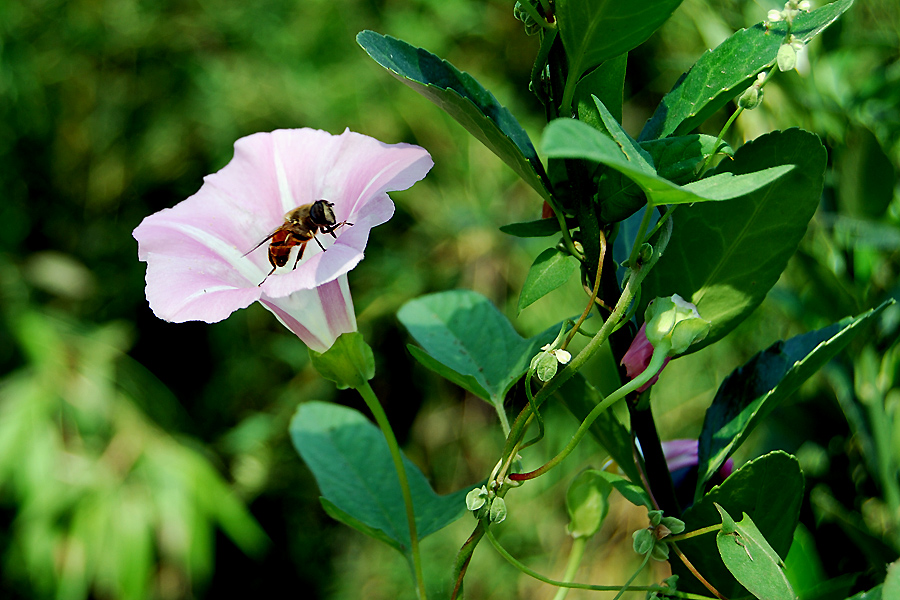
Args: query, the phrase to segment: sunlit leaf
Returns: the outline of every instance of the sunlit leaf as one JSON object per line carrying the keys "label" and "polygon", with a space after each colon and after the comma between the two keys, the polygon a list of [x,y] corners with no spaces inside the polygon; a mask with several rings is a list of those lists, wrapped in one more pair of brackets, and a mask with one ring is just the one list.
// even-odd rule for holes
{"label": "sunlit leaf", "polygon": [[518,304],[518,311],[522,310],[547,294],[565,284],[569,279],[579,268],[580,262],[568,253],[555,248],[549,248],[536,257],[529,271],[520,294]]}
{"label": "sunlit leaf", "polygon": [[[683,513],[682,519],[686,525],[686,531],[692,531],[720,523],[723,520],[713,504],[718,504],[731,514],[749,514],[778,556],[783,557],[787,555],[798,519],[804,491],[804,479],[797,459],[786,453],[777,450],[745,464]],[[698,570],[726,597],[739,597],[747,594],[725,567],[718,553],[714,535],[703,535],[678,542],[679,547]],[[706,589],[679,561],[672,561],[673,572],[679,575],[679,589],[703,594]]]}
{"label": "sunlit leaf", "polygon": [[814,134],[794,128],[764,135],[742,146],[735,154],[734,160],[724,161],[719,170],[741,175],[780,165],[795,165],[795,168],[776,181],[742,198],[724,202],[712,202],[680,207],[674,214],[674,231],[665,253],[643,281],[640,315],[651,298],[677,293],[696,305],[701,316],[713,323],[707,339],[689,348],[691,353],[718,340],[734,328],[755,309],[778,279],[797,247],[819,203],[823,182],[826,157],[824,147]]}
{"label": "sunlit leaf", "polygon": [[[783,20],[768,27],[763,23],[738,31],[713,50],[705,52],[664,98],[642,131],[639,140],[647,140],[689,133],[752,84],[758,73],[773,66],[779,49],[787,33],[787,24]],[[831,24],[852,5],[854,0],[838,0],[809,13],[802,13],[795,18],[792,33],[799,42],[808,42]]]}
{"label": "sunlit leaf", "polygon": [[723,518],[731,523],[734,531],[726,532],[724,527],[716,534],[716,543],[721,557],[727,568],[744,587],[758,598],[766,600],[795,600],[796,596],[784,572],[782,560],[772,548],[748,515],[744,512],[742,520],[735,523],[721,506],[716,505]]}
{"label": "sunlit leaf", "polygon": [[516,332],[507,318],[485,297],[477,293],[464,290],[454,290],[424,296],[407,302],[397,313],[398,319],[432,360],[423,361],[424,366],[434,369],[441,375],[444,371],[435,368],[436,362],[457,373],[456,383],[469,382],[463,386],[501,410],[506,393],[526,371],[532,358],[543,345],[552,341],[560,327],[555,326],[534,337],[525,339]]}

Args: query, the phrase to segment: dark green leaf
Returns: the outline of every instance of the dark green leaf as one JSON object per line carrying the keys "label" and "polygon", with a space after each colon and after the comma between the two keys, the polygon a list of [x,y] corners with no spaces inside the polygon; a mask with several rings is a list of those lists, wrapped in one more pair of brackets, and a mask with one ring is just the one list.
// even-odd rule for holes
{"label": "dark green leaf", "polygon": [[851,597],[847,598],[847,600],[882,600],[889,597],[882,595],[883,586],[880,584],[867,591],[857,593]]}
{"label": "dark green leaf", "polygon": [[[804,482],[797,459],[783,452],[775,451],[745,464],[686,511],[683,516],[688,532],[720,523],[722,519],[713,504],[718,504],[731,514],[749,514],[776,553],[782,557],[786,556],[792,540],[803,498]],[[726,597],[738,597],[747,594],[725,567],[719,556],[714,536],[704,535],[678,542],[679,547],[698,570]],[[679,575],[679,590],[709,593],[679,561],[672,561],[673,572]]]}
{"label": "dark green leaf", "polygon": [[555,248],[550,248],[545,250],[536,258],[529,271],[520,294],[518,304],[518,311],[522,310],[545,295],[566,283],[574,272],[578,271],[580,264],[578,260],[569,254]]}
{"label": "dark green leaf", "polygon": [[645,153],[637,146],[621,137],[618,143],[585,123],[571,119],[556,119],[547,126],[542,141],[542,149],[547,156],[553,158],[582,158],[603,164],[618,171],[636,183],[654,205],[703,203],[708,200],[722,201],[745,195],[779,178],[793,168],[785,164],[736,175],[730,172],[724,172],[684,186],[679,186],[657,175],[655,169],[646,159]]}
{"label": "dark green leaf", "polygon": [[[641,141],[689,133],[748,87],[754,80],[758,73],[773,66],[779,49],[787,32],[787,24],[782,21],[767,29],[764,23],[738,31],[713,50],[705,52],[686,75],[682,77],[665,97],[640,134]],[[853,0],[839,0],[809,13],[801,13],[794,21],[792,33],[800,41],[807,42],[824,30],[852,5]]]}
{"label": "dark green leaf", "polygon": [[[716,138],[708,135],[693,134],[688,135],[641,142],[640,145],[651,157],[659,175],[677,184],[682,185],[696,179],[700,168],[707,157],[716,151]],[[727,144],[721,143],[720,152],[728,156],[733,156],[734,152]]]}
{"label": "dark green leaf", "polygon": [[[607,452],[629,479],[634,482],[641,482],[639,471],[635,465],[634,453],[631,435],[616,416],[613,410],[606,410],[595,420],[590,429],[590,433]],[[580,423],[602,399],[599,392],[579,373],[569,379],[553,396],[560,400]]]}
{"label": "dark green leaf", "polygon": [[894,195],[895,169],[890,157],[886,155],[876,137],[867,129],[858,126],[851,129],[846,135],[846,143],[839,148],[836,159],[836,169],[839,175],[838,198],[842,214],[851,217],[877,220],[885,213]]}
{"label": "dark green leaf", "polygon": [[622,113],[624,82],[627,62],[627,54],[622,54],[616,57],[611,58],[583,77],[576,85],[574,103],[579,119],[598,129],[602,129],[602,121],[594,97],[598,98],[618,122],[622,122]]}
{"label": "dark green leaf", "polygon": [[748,515],[744,513],[741,521],[735,523],[725,510],[716,505],[723,519],[731,523],[735,529],[732,533],[726,533],[724,528],[718,532],[716,539],[717,547],[724,563],[729,570],[744,587],[758,598],[766,600],[795,600],[796,596],[784,573],[782,560],[772,548]]}
{"label": "dark green leaf", "polygon": [[309,350],[311,363],[323,377],[335,383],[338,389],[358,388],[374,377],[375,368],[373,352],[360,333],[355,332],[341,334],[330,348],[323,353]]}
{"label": "dark green leaf", "polygon": [[[323,497],[322,504],[328,514],[344,523],[393,546],[409,557],[410,536],[402,493],[387,444],[381,431],[356,410],[338,405],[319,402],[307,402],[299,406],[291,422],[290,432],[295,447],[315,477]],[[418,537],[423,538],[453,522],[465,513],[465,489],[446,496],[437,496],[420,470],[404,456],[404,464],[413,499]]]}
{"label": "dark green leaf", "polygon": [[358,33],[357,42],[372,58],[397,78],[444,110],[499,157],[544,198],[548,198],[543,167],[527,134],[510,112],[497,101],[495,97],[471,76],[423,49],[412,46],[400,40],[371,31]]}
{"label": "dark green leaf", "polygon": [[699,440],[698,457],[698,485],[696,495],[701,494],[705,483],[721,466],[727,458],[747,437],[754,428],[805,381],[846,346],[848,342],[861,332],[892,300],[855,318],[849,318],[825,328],[778,342],[755,356],[747,363],[736,370],[723,381],[707,413]]}
{"label": "dark green leaf", "polygon": [[644,280],[639,314],[643,314],[646,304],[655,297],[677,293],[696,305],[702,317],[712,322],[712,329],[704,341],[691,347],[692,352],[718,340],[735,327],[756,308],[779,277],[796,249],[819,202],[826,159],[824,147],[814,134],[795,128],[762,136],[738,149],[734,161],[724,161],[723,166],[735,174],[752,173],[771,166],[792,164],[796,167],[777,181],[743,198],[725,202],[711,202],[681,207],[674,213],[674,232],[665,253]]}
{"label": "dark green leaf", "polygon": [[653,32],[669,18],[683,0],[647,0],[640,2],[628,2],[593,0],[557,0],[555,13],[568,60],[568,69],[579,77],[585,72],[607,60],[629,51],[647,40]]}
{"label": "dark green leaf", "polygon": [[499,228],[502,232],[517,237],[527,238],[536,237],[546,237],[561,233],[559,223],[554,217],[525,222],[507,224]]}
{"label": "dark green leaf", "polygon": [[437,360],[421,348],[408,343],[407,347],[411,354],[419,363],[450,381],[475,395],[480,398],[490,401],[491,397],[491,393],[483,388],[477,379],[471,375],[467,375],[456,371]]}
{"label": "dark green leaf", "polygon": [[459,374],[453,380],[501,410],[504,397],[513,384],[525,373],[533,356],[538,352],[541,346],[552,341],[560,328],[556,326],[532,338],[524,339],[515,331],[507,318],[485,297],[477,293],[464,290],[455,290],[423,296],[408,302],[397,312],[399,320],[433,360],[423,362],[424,366],[443,372],[435,368],[435,362]]}

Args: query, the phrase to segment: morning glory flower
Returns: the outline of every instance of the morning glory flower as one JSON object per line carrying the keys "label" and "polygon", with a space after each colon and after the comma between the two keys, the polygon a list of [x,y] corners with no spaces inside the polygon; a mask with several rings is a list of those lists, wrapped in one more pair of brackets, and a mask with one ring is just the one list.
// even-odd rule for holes
{"label": "morning glory flower", "polygon": [[[362,260],[370,229],[390,219],[395,207],[386,192],[406,190],[425,176],[434,163],[426,150],[410,144],[388,144],[348,130],[338,136],[314,129],[295,129],[253,134],[236,141],[234,158],[218,172],[206,177],[200,191],[175,206],[146,217],[133,233],[139,245],[139,259],[147,262],[146,293],[151,308],[158,317],[171,322],[199,321],[218,322],[258,300],[313,350],[324,352],[341,333],[357,330],[346,274]],[[327,200],[337,223],[348,223],[333,229],[333,236],[322,230],[307,242],[299,262],[295,249],[284,266],[272,271],[266,238],[285,223],[285,213],[319,200]]]}

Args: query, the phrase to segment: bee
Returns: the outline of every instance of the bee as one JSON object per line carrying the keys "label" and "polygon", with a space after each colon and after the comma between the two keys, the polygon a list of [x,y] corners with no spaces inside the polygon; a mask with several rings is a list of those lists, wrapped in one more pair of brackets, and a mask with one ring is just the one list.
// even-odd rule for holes
{"label": "bee", "polygon": [[267,236],[243,256],[248,255],[269,241],[268,258],[272,268],[262,281],[257,285],[261,286],[276,269],[286,264],[294,247],[299,247],[293,267],[295,269],[304,253],[305,247],[310,240],[314,240],[325,251],[324,247],[316,237],[319,232],[327,233],[336,238],[335,231],[343,225],[354,225],[346,221],[337,222],[332,208],[334,204],[323,199],[319,199],[311,204],[302,205],[286,213],[284,223]]}

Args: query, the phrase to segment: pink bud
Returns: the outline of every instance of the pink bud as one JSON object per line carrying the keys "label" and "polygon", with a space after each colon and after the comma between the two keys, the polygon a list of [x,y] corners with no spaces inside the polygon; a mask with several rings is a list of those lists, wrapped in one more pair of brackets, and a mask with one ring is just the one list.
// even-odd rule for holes
{"label": "pink bud", "polygon": [[[646,323],[642,325],[620,363],[626,367],[626,372],[629,378],[633,379],[643,372],[649,363],[653,352],[653,346],[647,338],[645,331],[646,327]],[[659,373],[648,382],[636,391],[642,392],[657,382]],[[669,358],[667,358],[662,368],[669,362]]]}

